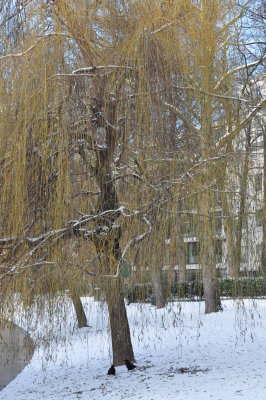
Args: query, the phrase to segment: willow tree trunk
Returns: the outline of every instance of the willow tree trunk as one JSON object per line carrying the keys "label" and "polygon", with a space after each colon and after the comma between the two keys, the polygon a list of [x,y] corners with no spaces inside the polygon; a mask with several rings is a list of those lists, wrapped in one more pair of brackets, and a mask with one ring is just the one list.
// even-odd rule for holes
{"label": "willow tree trunk", "polygon": [[111,333],[112,342],[113,358],[113,363],[115,366],[124,364],[124,360],[126,359],[134,361],[134,355],[132,346],[129,326],[126,311],[123,292],[122,288],[121,279],[120,278],[116,279],[111,279],[108,284],[108,289],[106,292],[106,300],[107,298],[109,316]]}
{"label": "willow tree trunk", "polygon": [[[103,275],[110,275],[110,277],[106,277],[105,294],[108,306],[113,352],[113,364],[117,366],[125,364],[123,359],[134,360],[133,348],[132,346],[129,326],[124,299],[124,295],[120,277],[116,270],[121,257],[120,239],[122,234],[122,228],[116,222],[120,215],[117,191],[114,180],[112,176],[112,167],[118,141],[119,137],[119,133],[116,127],[117,123],[116,118],[116,106],[114,101],[110,102],[111,105],[109,109],[103,100],[104,98],[104,78],[99,80],[97,88],[95,85],[95,102],[92,106],[93,121],[92,128],[95,126],[103,128],[106,136],[106,141],[105,146],[97,146],[97,130],[95,130],[95,140],[94,147],[98,149],[95,153],[96,157],[96,165],[95,170],[97,183],[99,187],[100,191],[97,204],[97,210],[99,214],[107,211],[111,214],[107,217],[99,217],[97,224],[99,232],[92,237],[98,253],[102,255],[102,271]],[[105,118],[102,118],[103,110],[105,110]],[[106,125],[106,120],[109,121]]]}

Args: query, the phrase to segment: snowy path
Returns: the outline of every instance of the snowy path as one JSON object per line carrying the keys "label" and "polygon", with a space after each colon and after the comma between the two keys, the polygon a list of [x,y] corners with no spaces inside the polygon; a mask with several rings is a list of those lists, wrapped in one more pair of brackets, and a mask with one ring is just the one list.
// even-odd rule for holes
{"label": "snowy path", "polygon": [[[52,360],[47,360],[49,352],[43,352],[43,348],[36,352],[30,364],[0,394],[0,400],[72,400],[77,399],[88,400],[111,399],[116,400],[125,399],[162,400],[166,399],[185,400],[231,400],[235,399],[250,400],[266,400],[266,300],[245,301],[245,308],[241,302],[223,301],[224,312],[204,316],[204,303],[180,303],[170,304],[166,309],[158,310],[149,305],[136,305],[132,304],[127,307],[138,370],[128,372],[125,366],[116,368],[116,376],[108,376],[107,371],[111,364],[111,352],[106,307],[86,298],[86,306],[89,323],[92,327],[78,331],[69,324],[73,311],[71,305],[65,325],[57,326],[58,336],[54,338],[51,354]],[[45,336],[43,326],[32,327],[32,335],[36,337],[41,334]],[[66,338],[62,340],[62,332],[66,332]],[[181,373],[180,368],[184,368],[185,372]]]}

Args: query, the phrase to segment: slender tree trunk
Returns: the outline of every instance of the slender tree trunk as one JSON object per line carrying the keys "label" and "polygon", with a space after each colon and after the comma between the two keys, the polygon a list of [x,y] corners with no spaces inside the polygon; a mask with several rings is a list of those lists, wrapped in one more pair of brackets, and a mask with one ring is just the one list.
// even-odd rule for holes
{"label": "slender tree trunk", "polygon": [[186,281],[186,256],[185,249],[184,236],[185,232],[183,216],[181,214],[178,221],[178,283],[181,283]]}
{"label": "slender tree trunk", "polygon": [[[155,301],[155,304],[158,309],[161,308],[165,307],[165,296],[164,296],[162,284],[161,280],[160,269],[159,271],[156,265],[154,269],[151,273],[151,277],[153,285]],[[156,271],[155,269],[156,267]]]}
{"label": "slender tree trunk", "polygon": [[219,286],[216,271],[207,267],[203,267],[203,283],[204,287],[205,309],[205,314],[209,314],[210,313],[219,311],[221,304],[219,292]]}
{"label": "slender tree trunk", "polygon": [[239,276],[241,260],[241,251],[242,233],[243,223],[245,215],[246,204],[247,184],[248,178],[249,160],[250,148],[251,130],[251,126],[249,126],[246,138],[246,150],[244,162],[244,168],[240,188],[241,192],[240,197],[240,203],[237,222],[236,227],[236,240],[234,248],[234,270],[232,271],[235,277]]}
{"label": "slender tree trunk", "polygon": [[264,126],[263,136],[264,146],[264,176],[263,183],[264,189],[263,210],[263,233],[262,252],[262,272],[265,277],[266,275],[266,171],[266,130]]}
{"label": "slender tree trunk", "polygon": [[235,263],[234,250],[235,236],[234,238],[235,223],[234,219],[230,214],[228,203],[227,199],[225,199],[222,204],[223,204],[223,212],[226,217],[224,221],[224,226],[226,239],[227,251],[227,263],[228,267],[227,272],[229,277],[233,278],[235,275],[236,268]]}
{"label": "slender tree trunk", "polygon": [[74,306],[78,322],[78,326],[80,329],[84,327],[88,327],[86,314],[85,313],[80,297],[76,294],[74,293],[70,295]]}
{"label": "slender tree trunk", "polygon": [[206,235],[205,238],[205,242],[203,246],[204,250],[204,254],[202,258],[202,270],[204,291],[205,305],[205,314],[216,312],[220,309],[221,306],[219,290],[219,284],[217,275],[216,264],[214,250],[213,237]]}
{"label": "slender tree trunk", "polygon": [[[210,195],[210,189],[215,182],[212,163],[207,163],[206,167],[202,172],[202,179],[201,183],[202,191],[199,201],[199,207],[201,222],[201,232],[200,245],[201,261],[205,302],[205,314],[218,311],[220,304],[219,287],[216,267],[215,246],[215,231],[212,226],[211,217],[214,204]],[[202,13],[209,22],[206,26],[201,38],[203,47],[202,50],[202,72],[201,87],[204,92],[211,92],[213,84],[214,72],[214,64],[215,42],[211,39],[215,37],[216,26],[212,21],[212,9],[209,2],[204,1],[202,4]],[[203,96],[201,103],[201,155],[203,160],[208,160],[212,158],[215,147],[215,137],[213,127],[213,116],[212,99],[208,96]]]}
{"label": "slender tree trunk", "polygon": [[201,224],[201,229],[202,239],[200,243],[201,249],[201,260],[203,283],[204,288],[205,308],[205,314],[216,312],[220,309],[221,305],[219,289],[219,284],[217,274],[216,264],[215,247],[215,232],[213,232],[211,220],[210,215],[210,197],[207,189],[203,194],[201,200],[201,208],[200,212],[202,221]]}

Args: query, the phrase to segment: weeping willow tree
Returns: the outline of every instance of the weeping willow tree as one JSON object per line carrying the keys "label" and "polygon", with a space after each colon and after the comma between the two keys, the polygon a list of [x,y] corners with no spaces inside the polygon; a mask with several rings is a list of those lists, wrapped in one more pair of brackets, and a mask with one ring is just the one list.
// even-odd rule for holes
{"label": "weeping willow tree", "polygon": [[[147,165],[143,155],[156,154],[156,138],[163,135],[156,126],[155,112],[160,109],[158,101],[164,74],[167,69],[167,47],[160,54],[160,45],[151,31],[162,26],[165,12],[160,2],[155,2],[152,8],[145,2],[71,2],[65,0],[44,3],[30,2],[23,4],[25,16],[14,43],[10,41],[1,57],[1,248],[1,293],[3,304],[10,293],[20,293],[26,305],[34,295],[56,294],[67,289],[76,297],[87,278],[95,278],[102,285],[108,305],[112,340],[114,365],[122,364],[124,359],[134,359],[124,300],[120,270],[127,251],[142,242],[152,229],[150,219],[161,200],[161,190],[152,185],[155,175],[156,165]],[[176,17],[181,13],[179,6],[175,11]],[[148,16],[153,20],[146,26]]]}
{"label": "weeping willow tree", "polygon": [[215,257],[216,241],[213,215],[216,191],[226,193],[228,162],[235,139],[265,105],[265,101],[258,102],[247,112],[235,86],[237,74],[260,64],[264,56],[242,66],[230,38],[245,14],[245,6],[238,6],[234,0],[222,1],[85,1],[56,0],[43,2],[32,1],[21,3],[24,18],[19,18],[19,29],[5,40],[1,56],[0,111],[0,191],[1,299],[5,309],[10,293],[19,293],[26,305],[34,295],[42,301],[47,293],[55,295],[68,289],[74,299],[87,290],[89,281],[94,280],[103,288],[109,312],[114,364],[119,365],[126,359],[134,359],[124,299],[121,271],[124,261],[139,258],[138,263],[152,269],[153,283],[157,288],[166,238],[172,238],[170,255],[172,267],[178,258],[180,278],[184,280],[186,273],[183,233],[190,216],[195,217],[195,236],[200,238],[200,260],[207,312],[216,311],[219,305],[219,292]]}

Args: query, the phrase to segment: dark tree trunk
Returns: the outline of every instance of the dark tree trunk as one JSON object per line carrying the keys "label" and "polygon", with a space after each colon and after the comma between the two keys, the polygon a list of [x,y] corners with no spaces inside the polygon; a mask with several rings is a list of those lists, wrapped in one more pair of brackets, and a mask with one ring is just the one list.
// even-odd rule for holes
{"label": "dark tree trunk", "polygon": [[[185,231],[184,220],[182,214],[180,214],[178,222],[178,283],[181,283],[186,281],[186,259],[185,246],[184,239]],[[182,210],[183,205],[180,199],[179,204],[179,209]]]}
{"label": "dark tree trunk", "polygon": [[216,312],[221,308],[221,304],[219,292],[219,285],[217,277],[216,268],[210,268],[210,264],[207,268],[203,266],[203,284],[204,288],[205,308],[205,314],[210,314],[208,313]]}
{"label": "dark tree trunk", "polygon": [[155,304],[158,309],[161,308],[165,307],[165,297],[163,291],[162,283],[160,274],[160,270],[153,270],[151,273],[151,277],[153,285],[155,301]]}
{"label": "dark tree trunk", "polygon": [[88,327],[86,315],[80,298],[77,294],[71,294],[71,298],[74,306],[78,322],[78,326],[80,329],[84,327]]}
{"label": "dark tree trunk", "polygon": [[219,289],[219,285],[216,266],[215,245],[215,232],[213,232],[210,214],[210,197],[207,191],[202,195],[201,206],[202,224],[201,230],[202,234],[201,249],[201,261],[203,282],[205,303],[205,314],[216,312],[221,308],[221,305]]}
{"label": "dark tree trunk", "polygon": [[127,359],[134,362],[134,355],[131,340],[130,332],[124,300],[124,297],[120,278],[115,279],[111,279],[108,284],[108,289],[106,295],[108,306],[112,343],[113,357],[113,364],[116,366],[120,365],[124,365],[124,360]]}
{"label": "dark tree trunk", "polygon": [[[121,227],[114,224],[120,215],[118,210],[119,204],[116,187],[112,175],[112,164],[118,140],[118,131],[114,128],[116,125],[115,114],[116,116],[115,102],[111,102],[112,106],[107,110],[104,104],[101,83],[99,82],[98,89],[99,93],[96,92],[95,103],[92,108],[94,124],[105,129],[106,137],[106,145],[99,147],[95,141],[94,145],[97,150],[95,153],[96,157],[96,165],[95,170],[97,183],[100,189],[100,193],[97,204],[97,209],[99,213],[106,211],[111,211],[107,218],[99,218],[97,221],[97,230],[100,232],[93,236],[93,241],[96,247],[97,253],[103,255],[101,263],[103,275],[110,275],[110,277],[105,277],[105,293],[108,306],[113,352],[113,365],[124,365],[124,359],[134,361],[134,356],[126,310],[124,299],[124,295],[120,275],[116,276],[116,269],[121,257],[120,238],[122,234]],[[106,113],[105,117],[109,122],[107,125],[102,117],[104,107]],[[102,232],[103,227],[106,229]],[[97,132],[95,132],[96,139]]]}

